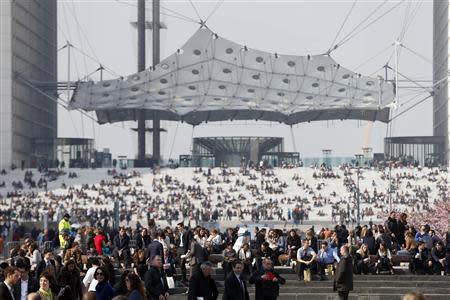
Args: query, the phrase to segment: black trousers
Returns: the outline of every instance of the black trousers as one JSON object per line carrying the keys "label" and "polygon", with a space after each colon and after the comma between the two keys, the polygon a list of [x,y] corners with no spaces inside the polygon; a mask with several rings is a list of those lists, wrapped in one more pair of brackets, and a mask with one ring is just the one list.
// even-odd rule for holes
{"label": "black trousers", "polygon": [[124,263],[126,268],[129,268],[131,264],[131,254],[130,249],[123,249],[121,255],[119,255],[119,250],[117,247],[113,249],[112,255],[115,259],[116,260],[116,264],[120,264],[120,259],[122,258],[124,259]]}
{"label": "black trousers", "polygon": [[184,249],[182,248],[177,248],[177,258],[178,262],[180,265],[181,272],[182,274],[182,281],[187,281],[187,273],[186,264],[186,260],[185,258],[181,258],[181,255],[184,255]]}
{"label": "black trousers", "polygon": [[349,292],[347,291],[339,291],[338,294],[340,300],[348,300],[349,294]]}
{"label": "black trousers", "polygon": [[[325,269],[329,268],[328,267],[328,265],[334,265],[332,264],[318,263],[318,272],[320,276],[324,276],[325,274]],[[331,276],[331,274],[328,275]]]}

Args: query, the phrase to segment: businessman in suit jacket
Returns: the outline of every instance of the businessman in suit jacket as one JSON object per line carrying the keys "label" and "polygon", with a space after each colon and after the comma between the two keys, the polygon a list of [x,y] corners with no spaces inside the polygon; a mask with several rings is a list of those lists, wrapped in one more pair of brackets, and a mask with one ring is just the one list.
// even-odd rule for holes
{"label": "businessman in suit jacket", "polygon": [[351,256],[349,254],[349,248],[347,245],[343,245],[340,249],[341,259],[339,263],[337,268],[333,286],[334,290],[338,292],[339,298],[341,300],[348,300],[349,292],[353,290],[353,264]]}
{"label": "businessman in suit jacket", "polygon": [[212,264],[209,262],[205,262],[200,265],[200,271],[193,274],[189,280],[189,284],[188,295],[187,300],[196,300],[200,298],[204,300],[216,300],[219,294],[215,280],[211,276],[212,268]]}
{"label": "businessman in suit jacket", "polygon": [[20,274],[17,268],[15,267],[9,266],[4,270],[4,274],[5,278],[4,282],[0,283],[0,299],[5,300],[16,300],[13,293],[14,287],[14,285],[18,282],[20,278]]}
{"label": "businessman in suit jacket", "polygon": [[182,281],[187,284],[187,272],[185,264],[186,264],[186,257],[181,258],[181,256],[185,256],[190,248],[191,241],[193,238],[192,232],[189,229],[185,228],[185,227],[183,223],[179,223],[178,225],[177,223],[177,229],[179,233],[179,239],[177,245],[177,257],[179,264],[180,262],[180,267],[182,274]]}
{"label": "businessman in suit jacket", "polygon": [[36,280],[39,281],[39,278],[42,272],[43,273],[46,269],[50,269],[52,273],[53,273],[55,277],[59,275],[56,272],[56,264],[53,258],[53,253],[51,249],[45,249],[44,252],[44,256],[43,258],[37,266],[36,269]]}
{"label": "businessman in suit jacket", "polygon": [[242,273],[244,269],[244,263],[239,260],[234,260],[232,266],[233,272],[230,273],[225,281],[225,285],[223,297],[223,300],[249,300],[249,294],[247,289],[247,285],[243,277],[242,278]]}
{"label": "businessman in suit jacket", "polygon": [[206,254],[203,247],[198,243],[196,239],[192,239],[190,249],[189,255],[188,256],[190,259],[191,276],[195,273],[200,271],[200,265],[207,260]]}
{"label": "businessman in suit jacket", "polygon": [[163,246],[159,240],[160,236],[160,232],[156,232],[152,234],[153,239],[149,245],[148,246],[148,258],[151,260],[157,255],[161,257],[163,257]]}
{"label": "businessman in suit jacket", "polygon": [[13,287],[13,293],[16,300],[19,300],[27,297],[28,294],[38,291],[39,287],[38,281],[34,277],[30,277],[29,274],[30,270],[30,266],[26,260],[21,259],[16,262],[16,267],[19,271],[21,277]]}
{"label": "businessman in suit jacket", "polygon": [[168,291],[168,285],[165,273],[162,267],[163,265],[161,256],[157,255],[152,258],[151,266],[145,274],[144,278],[145,288],[148,293],[148,300],[160,300],[161,297],[164,297],[164,299],[168,299],[169,296]]}

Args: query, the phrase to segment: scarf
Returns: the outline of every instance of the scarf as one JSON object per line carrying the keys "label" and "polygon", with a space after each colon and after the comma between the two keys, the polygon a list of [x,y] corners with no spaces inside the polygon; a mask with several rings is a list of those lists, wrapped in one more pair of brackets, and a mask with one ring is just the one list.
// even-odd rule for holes
{"label": "scarf", "polygon": [[43,290],[45,289],[40,288],[39,291],[39,293],[44,300],[53,300],[53,294],[51,290],[52,289],[48,289],[48,291]]}

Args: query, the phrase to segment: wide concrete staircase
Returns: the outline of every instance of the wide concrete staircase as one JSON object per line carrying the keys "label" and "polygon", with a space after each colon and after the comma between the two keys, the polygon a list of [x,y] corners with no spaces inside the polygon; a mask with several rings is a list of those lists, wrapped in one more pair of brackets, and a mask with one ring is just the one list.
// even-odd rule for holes
{"label": "wide concrete staircase", "polygon": [[[401,300],[404,294],[411,291],[419,291],[425,294],[427,300],[450,300],[450,276],[424,275],[419,276],[409,274],[405,268],[396,268],[396,275],[354,275],[354,289],[350,294],[350,299],[367,300]],[[281,286],[279,300],[320,300],[318,299],[330,300],[338,299],[337,293],[333,292],[333,284],[332,277],[324,281],[314,281],[308,282],[298,281],[297,276],[290,267],[276,267],[276,269],[286,280],[286,284]],[[216,268],[213,275],[216,280],[221,295],[223,291],[223,270],[220,268]],[[187,294],[172,295],[170,299],[176,300],[187,299]],[[250,299],[254,299],[255,290],[253,285],[249,285]],[[178,292],[182,292],[181,288]]]}

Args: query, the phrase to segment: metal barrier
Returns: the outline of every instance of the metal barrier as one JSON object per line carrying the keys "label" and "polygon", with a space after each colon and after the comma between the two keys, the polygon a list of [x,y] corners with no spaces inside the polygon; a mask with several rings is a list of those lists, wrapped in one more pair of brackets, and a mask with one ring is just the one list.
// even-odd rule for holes
{"label": "metal barrier", "polygon": [[42,252],[42,254],[45,250],[49,249],[53,250],[53,242],[51,241],[47,241],[43,243]]}
{"label": "metal barrier", "polygon": [[17,247],[20,247],[23,243],[24,242],[17,241],[13,241],[11,242],[7,242],[6,246],[5,246],[3,255],[5,259],[8,259],[10,256],[11,250]]}

